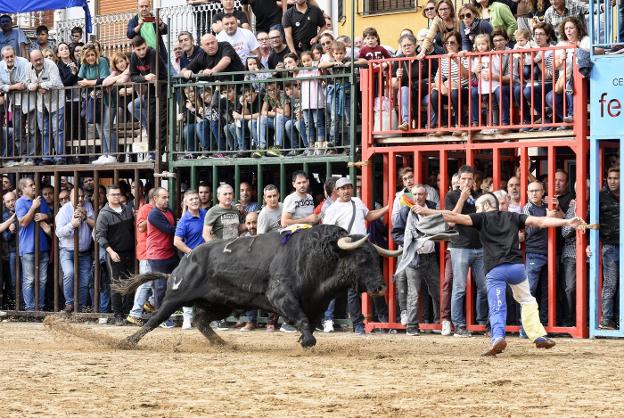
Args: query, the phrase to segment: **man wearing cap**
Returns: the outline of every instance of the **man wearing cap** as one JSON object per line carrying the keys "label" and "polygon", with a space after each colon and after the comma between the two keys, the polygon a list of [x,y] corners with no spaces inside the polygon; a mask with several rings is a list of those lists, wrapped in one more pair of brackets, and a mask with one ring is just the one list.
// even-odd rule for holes
{"label": "man wearing cap", "polygon": [[[389,206],[374,210],[369,210],[358,197],[353,197],[354,188],[353,184],[349,177],[342,177],[337,180],[335,189],[338,194],[338,199],[328,207],[323,218],[323,224],[330,225],[336,225],[345,229],[349,234],[358,235],[366,235],[366,221],[370,222],[380,218],[388,212]],[[363,317],[361,313],[361,306],[359,296],[351,287],[348,291],[348,309],[356,334],[360,335],[364,335]],[[328,321],[330,321],[333,329],[333,308],[329,320],[327,314],[331,307],[335,306],[335,300],[332,300],[326,312],[326,317],[324,325],[324,331],[329,332]]]}

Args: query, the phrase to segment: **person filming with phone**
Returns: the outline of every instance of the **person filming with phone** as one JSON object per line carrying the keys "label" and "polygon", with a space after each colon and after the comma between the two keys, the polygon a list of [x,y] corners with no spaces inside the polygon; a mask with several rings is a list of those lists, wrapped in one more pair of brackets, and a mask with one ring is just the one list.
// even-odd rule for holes
{"label": "person filming with phone", "polygon": [[168,53],[164,42],[162,36],[168,34],[168,26],[159,18],[157,18],[153,15],[150,0],[138,0],[137,4],[139,13],[128,21],[127,37],[132,40],[136,35],[140,35],[146,42],[147,46],[157,50],[168,63]]}

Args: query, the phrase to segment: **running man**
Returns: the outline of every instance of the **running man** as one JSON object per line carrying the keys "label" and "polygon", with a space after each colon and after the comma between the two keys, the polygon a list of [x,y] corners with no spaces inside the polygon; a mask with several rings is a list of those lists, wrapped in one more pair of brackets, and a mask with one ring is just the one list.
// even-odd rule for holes
{"label": "running man", "polygon": [[523,327],[529,339],[538,348],[548,349],[555,346],[555,342],[549,338],[539,319],[538,304],[530,292],[521,252],[519,248],[518,231],[528,226],[542,228],[567,226],[577,229],[583,229],[584,221],[577,217],[566,219],[530,216],[511,212],[502,212],[498,210],[498,201],[492,193],[487,193],[476,199],[476,213],[466,215],[454,213],[450,211],[437,211],[414,205],[413,210],[418,214],[427,215],[441,213],[447,223],[471,226],[477,229],[483,246],[489,308],[489,318],[491,326],[491,346],[482,355],[487,356],[494,356],[503,352],[507,345],[505,338],[505,331],[507,311],[505,292],[507,283],[511,286],[514,298],[521,306],[521,318]]}

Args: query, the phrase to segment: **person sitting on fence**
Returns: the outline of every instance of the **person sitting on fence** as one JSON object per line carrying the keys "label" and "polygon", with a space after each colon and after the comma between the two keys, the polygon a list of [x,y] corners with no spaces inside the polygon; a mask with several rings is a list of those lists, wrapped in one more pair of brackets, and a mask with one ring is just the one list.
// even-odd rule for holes
{"label": "person sitting on fence", "polygon": [[[273,129],[275,133],[274,147],[269,147],[266,153],[267,156],[278,157],[282,156],[281,148],[284,148],[285,128],[286,122],[290,119],[291,109],[289,100],[285,93],[280,88],[279,83],[270,83],[266,85],[266,93],[262,107],[260,119],[259,145],[258,150],[252,155],[255,157],[261,157],[263,151],[268,145],[267,137],[269,128]],[[292,150],[289,155],[293,155]]]}
{"label": "person sitting on fence", "polygon": [[248,72],[245,76],[245,81],[249,81],[252,87],[257,91],[261,93],[265,92],[266,83],[263,83],[262,80],[266,80],[271,78],[271,73],[267,72],[257,72],[266,69],[261,63],[259,58],[254,56],[250,56],[244,60],[245,64],[245,70]]}
{"label": "person sitting on fence", "polygon": [[[554,69],[559,71],[557,80],[553,89],[546,96],[546,105],[550,107],[556,116],[556,121],[562,121],[566,123],[571,123],[574,121],[573,116],[573,98],[574,92],[573,63],[577,54],[579,54],[578,49],[582,49],[587,53],[590,49],[590,40],[584,25],[582,21],[575,17],[569,16],[562,21],[559,28],[559,37],[560,41],[556,46],[565,46],[569,49],[560,49],[555,51],[554,56]],[[562,126],[556,129],[569,129],[567,127]]]}
{"label": "person sitting on fence", "polygon": [[[116,102],[114,97],[103,93],[101,87],[103,80],[110,75],[109,62],[99,54],[99,50],[94,43],[89,43],[83,47],[81,54],[81,66],[78,75],[80,79],[77,84],[83,88],[89,88],[83,90],[83,115],[88,124],[95,124],[96,129],[102,145],[100,157],[92,163],[96,164],[116,163],[117,143],[116,133],[113,124],[116,113]],[[92,141],[87,146],[93,146],[95,138],[88,138]],[[89,152],[95,152],[92,148]]]}
{"label": "person sitting on fence", "polygon": [[177,119],[182,125],[182,139],[185,146],[185,159],[193,159],[194,157],[193,153],[198,149],[196,145],[200,136],[197,131],[198,124],[202,119],[202,115],[197,111],[201,106],[201,98],[196,96],[196,89],[194,86],[184,87],[184,107],[178,115]]}
{"label": "person sitting on fence", "polygon": [[255,18],[255,27],[256,31],[268,32],[271,30],[275,30],[282,31],[282,10],[280,2],[272,0],[268,1],[258,0],[242,0],[241,5],[250,23],[252,20],[252,11]]}
{"label": "person sitting on fence", "polygon": [[[489,106],[498,107],[498,101],[493,96],[496,89],[500,88],[501,84],[501,62],[505,57],[497,55],[487,55],[487,52],[491,50],[491,41],[489,35],[486,34],[476,35],[474,43],[476,51],[484,54],[476,56],[472,60],[472,70],[477,80],[478,85],[471,88],[471,112],[472,126],[475,127],[481,126],[484,112],[487,116],[485,122],[486,126],[495,125],[494,114],[494,110]],[[483,134],[493,134],[499,131],[496,129],[487,129],[482,131]],[[507,124],[509,117],[509,105],[503,107],[502,113],[507,115]]]}
{"label": "person sitting on fence", "polygon": [[[443,98],[443,102],[439,102],[440,95],[445,96],[450,96],[451,107],[448,111],[454,111],[455,115],[454,118],[449,118],[456,126],[460,126],[464,117],[463,109],[465,109],[469,99],[468,89],[467,88],[470,77],[469,64],[465,58],[454,57],[459,51],[461,36],[456,32],[450,32],[445,35],[444,40],[445,46],[449,56],[441,58],[439,67],[432,81],[431,90],[428,100],[430,105],[430,113],[431,117],[429,127],[431,129],[437,129],[445,125],[442,116],[442,104],[447,102],[448,98]],[[437,130],[433,135],[443,135],[443,131]]]}
{"label": "person sitting on fence", "polygon": [[259,44],[252,31],[244,28],[239,28],[236,22],[236,17],[232,14],[227,14],[223,16],[222,22],[224,30],[218,33],[217,38],[218,42],[228,42],[233,48],[239,56],[241,60],[245,60],[248,56],[260,56],[259,49]]}
{"label": "person sitting on fence", "polygon": [[161,57],[168,62],[168,52],[165,45],[164,39],[168,32],[168,27],[166,23],[152,14],[150,0],[138,0],[137,4],[139,13],[129,20],[127,30],[127,38],[132,40],[137,36],[141,36],[146,42],[149,47],[158,51]]}
{"label": "person sitting on fence", "polygon": [[[286,95],[290,103],[291,109],[291,118],[286,121],[285,129],[290,145],[293,150],[289,154],[300,154],[295,148],[304,148],[303,155],[310,155],[312,151],[309,147],[301,105],[301,90],[297,82],[287,82],[284,87]],[[294,58],[290,57],[289,60]]]}
{"label": "person sitting on fence", "polygon": [[235,9],[235,0],[221,0],[221,6],[223,7],[223,11],[215,13],[212,18],[212,23],[211,28],[214,33],[218,34],[223,31],[224,25],[222,21],[225,15],[229,14],[233,15],[236,19],[236,25],[251,31],[252,28],[245,12],[239,9]]}
{"label": "person sitting on fence", "polygon": [[[326,60],[319,64],[319,68],[324,68],[329,74],[337,76],[332,80],[327,80],[327,104],[330,108],[330,115],[331,121],[328,148],[328,152],[333,152],[333,146],[337,144],[341,146],[349,146],[349,134],[344,135],[344,131],[349,125],[350,103],[350,95],[351,85],[348,76],[351,71],[351,59],[346,54],[346,46],[343,42],[337,41],[332,41],[330,51]],[[344,152],[348,153],[349,149],[345,147]]]}
{"label": "person sitting on fence", "polygon": [[[36,50],[30,53],[32,66],[29,76],[28,90],[37,93],[36,104],[38,128],[43,138],[43,157],[42,164],[65,164],[64,133],[64,117],[65,95],[63,89],[63,85],[58,68],[54,62],[44,58],[40,50]],[[34,107],[35,103],[30,104]]]}
{"label": "person sitting on fence", "polygon": [[213,153],[211,158],[225,158],[225,155],[222,153],[225,149],[221,128],[222,124],[222,116],[219,111],[219,94],[213,92],[213,88],[201,86],[198,105],[202,106],[196,110],[201,116],[201,120],[198,121],[196,131],[203,149]]}
{"label": "person sitting on fence", "polygon": [[[147,46],[146,42],[141,36],[136,36],[132,41],[133,51],[130,60],[130,78],[133,83],[144,84],[140,86],[148,117],[148,121],[147,128],[149,140],[149,150],[155,150],[157,146],[161,156],[164,152],[167,141],[167,104],[166,95],[167,61],[152,48]],[[157,134],[158,130],[158,144],[156,140]],[[156,118],[158,114],[158,121]]]}
{"label": "person sitting on fence", "polygon": [[[301,81],[301,105],[305,123],[306,133],[311,148],[315,148],[315,154],[321,155],[328,145],[325,142],[325,110],[326,102],[325,93],[321,82],[318,78],[320,75],[319,69],[313,68],[317,64],[313,62],[312,55],[309,51],[300,53],[301,63],[304,68],[295,74],[295,78],[305,79]],[[313,141],[316,140],[316,145]]]}
{"label": "person sitting on fence", "polygon": [[24,58],[28,58],[28,38],[19,27],[13,28],[13,21],[11,16],[7,14],[0,15],[0,47],[9,46],[13,47],[15,53]]}
{"label": "person sitting on fence", "polygon": [[[218,103],[218,110],[222,117],[226,142],[227,151],[236,151],[238,146],[237,137],[237,121],[234,117],[234,114],[238,109],[240,105],[240,97],[238,94],[236,85],[229,85],[221,96]],[[230,155],[231,158],[237,158],[239,155],[235,152]]]}
{"label": "person sitting on fence", "polygon": [[255,146],[258,142],[258,122],[261,114],[262,104],[264,99],[262,94],[257,92],[250,86],[244,86],[243,93],[240,104],[236,111],[231,114],[236,121],[236,136],[238,144],[238,153],[242,153],[247,149],[245,140],[246,132],[250,132],[251,139],[250,146]]}

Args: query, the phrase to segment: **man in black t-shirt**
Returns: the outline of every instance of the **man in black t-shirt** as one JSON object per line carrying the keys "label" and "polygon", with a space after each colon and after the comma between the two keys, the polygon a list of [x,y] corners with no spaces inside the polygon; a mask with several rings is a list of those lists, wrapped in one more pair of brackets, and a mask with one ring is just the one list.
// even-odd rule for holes
{"label": "man in black t-shirt", "polygon": [[[483,250],[479,239],[478,232],[473,229],[458,225],[459,238],[454,242],[449,244],[449,248],[453,273],[453,284],[451,302],[451,316],[455,329],[455,337],[470,337],[471,333],[466,328],[466,320],[464,308],[468,269],[471,268],[471,276],[476,282],[478,292],[477,296],[476,319],[478,323],[485,325],[487,321],[487,296],[483,263]],[[455,190],[448,193],[445,199],[445,208],[455,213],[467,215],[476,211],[475,201],[478,196],[472,189],[474,182],[474,169],[466,165],[459,168],[459,178],[460,190]]]}
{"label": "man in black t-shirt", "polygon": [[244,71],[245,69],[238,55],[229,43],[225,42],[218,42],[215,36],[210,34],[205,34],[201,39],[200,45],[202,51],[188,64],[187,68],[180,71],[180,75],[185,78],[190,78],[193,73],[201,73],[202,78],[224,80],[238,80],[242,79],[242,75],[234,76],[221,75],[216,77],[212,75],[218,73],[235,72]]}
{"label": "man in black t-shirt", "polygon": [[250,24],[246,13],[242,10],[234,8],[235,0],[221,0],[221,4],[223,8],[222,12],[215,13],[212,18],[212,23],[211,28],[214,33],[217,34],[223,30],[222,19],[227,14],[232,14],[236,17],[238,26],[249,30],[253,30]]}
{"label": "man in black t-shirt", "polygon": [[295,5],[287,10],[283,15],[282,24],[284,28],[285,36],[287,44],[291,51],[298,53],[311,49],[311,45],[315,43],[319,33],[321,33],[326,24],[322,10],[316,6],[309,4],[307,0],[295,0]]}
{"label": "man in black t-shirt", "polygon": [[270,69],[274,69],[278,67],[283,69],[283,62],[284,58],[287,54],[291,52],[287,45],[284,42],[282,34],[279,30],[271,30],[268,35],[271,49],[271,52],[268,58],[268,66]]}
{"label": "man in black t-shirt", "polygon": [[537,302],[530,292],[519,245],[518,232],[526,226],[540,228],[569,226],[580,230],[584,223],[581,218],[563,219],[531,216],[510,212],[502,212],[498,210],[498,200],[493,194],[487,193],[476,200],[476,212],[466,215],[448,211],[436,211],[416,206],[414,211],[422,215],[442,213],[445,221],[465,228],[471,227],[478,235],[483,247],[485,269],[487,276],[487,290],[490,309],[489,316],[491,327],[491,346],[482,354],[492,356],[502,353],[507,345],[505,338],[506,312],[506,285],[510,284],[515,299],[522,305],[522,325],[529,339],[539,348],[552,348],[556,343],[548,338],[545,330],[539,319],[539,312]]}
{"label": "man in black t-shirt", "polygon": [[241,0],[241,4],[248,20],[251,21],[252,10],[256,20],[255,25],[256,33],[263,32],[268,32],[273,29],[282,30],[282,9],[276,0]]}

